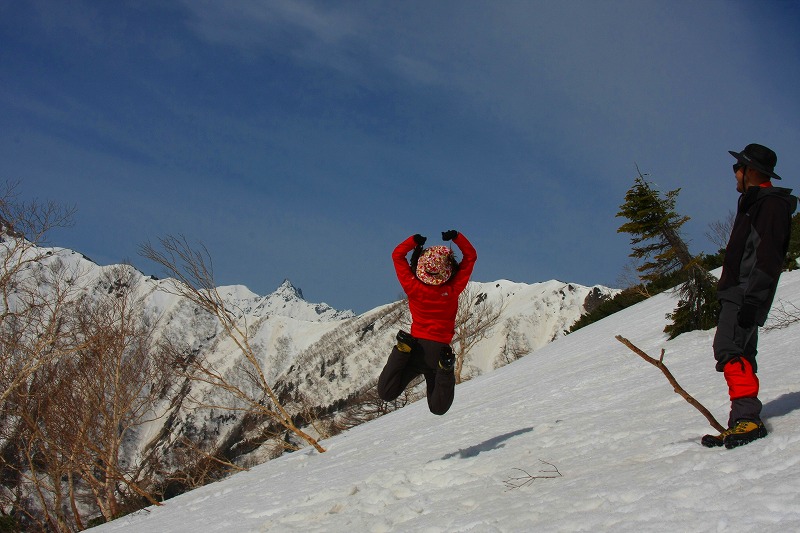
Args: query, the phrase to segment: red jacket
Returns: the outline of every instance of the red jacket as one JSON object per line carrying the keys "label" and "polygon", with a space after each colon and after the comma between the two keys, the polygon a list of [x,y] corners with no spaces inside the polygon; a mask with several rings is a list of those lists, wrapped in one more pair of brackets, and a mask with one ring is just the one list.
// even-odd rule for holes
{"label": "red jacket", "polygon": [[400,243],[393,251],[392,256],[397,276],[404,291],[408,297],[412,320],[411,335],[417,338],[449,344],[454,336],[455,319],[458,309],[458,297],[466,287],[477,259],[477,254],[474,248],[464,235],[459,233],[453,240],[463,254],[459,269],[446,283],[437,286],[425,284],[417,278],[406,258],[407,254],[414,249],[416,245],[413,236]]}

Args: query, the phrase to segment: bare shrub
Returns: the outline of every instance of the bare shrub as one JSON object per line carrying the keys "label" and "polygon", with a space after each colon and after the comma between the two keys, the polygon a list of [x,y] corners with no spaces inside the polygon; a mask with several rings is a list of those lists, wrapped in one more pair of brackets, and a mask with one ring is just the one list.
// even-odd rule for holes
{"label": "bare shrub", "polygon": [[491,302],[485,292],[480,292],[476,284],[470,282],[459,298],[459,305],[455,323],[455,334],[453,340],[453,345],[456,361],[454,368],[457,383],[461,383],[464,361],[471,349],[482,340],[491,336],[499,323],[506,306],[505,299],[501,297],[498,303]]}
{"label": "bare shrub", "polygon": [[148,243],[141,247],[141,255],[165,268],[173,279],[172,292],[188,300],[216,318],[223,331],[235,344],[245,357],[241,368],[254,384],[253,390],[245,390],[228,376],[225,371],[207,359],[193,358],[188,361],[187,374],[192,380],[205,383],[226,394],[234,400],[233,404],[206,406],[224,409],[237,409],[265,417],[321,452],[326,451],[316,440],[298,427],[293,417],[284,407],[266,377],[265,371],[252,344],[249,328],[245,317],[238,318],[234,310],[228,308],[215,285],[211,258],[206,248],[192,249],[185,237],[168,236],[160,240],[160,250]]}

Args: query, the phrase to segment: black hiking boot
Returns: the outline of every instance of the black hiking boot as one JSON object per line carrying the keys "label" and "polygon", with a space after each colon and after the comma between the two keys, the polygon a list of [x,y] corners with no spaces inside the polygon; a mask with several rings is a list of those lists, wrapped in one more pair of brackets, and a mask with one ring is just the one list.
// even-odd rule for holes
{"label": "black hiking boot", "polygon": [[402,330],[399,330],[396,336],[397,343],[396,344],[398,350],[405,353],[409,353],[412,351],[412,347],[416,344],[416,339],[408,333]]}
{"label": "black hiking boot", "polygon": [[767,436],[767,430],[761,421],[743,420],[738,420],[732,429],[728,429],[728,433],[724,438],[724,446],[728,449],[730,449],[747,444],[753,441]]}
{"label": "black hiking boot", "polygon": [[439,366],[442,370],[449,371],[453,369],[455,362],[455,356],[450,346],[446,345],[441,351],[439,361]]}
{"label": "black hiking boot", "polygon": [[703,436],[701,440],[701,444],[706,447],[712,448],[715,447],[721,447],[724,445],[724,441],[725,437],[731,433],[733,429],[728,429],[717,435],[713,435],[709,434]]}

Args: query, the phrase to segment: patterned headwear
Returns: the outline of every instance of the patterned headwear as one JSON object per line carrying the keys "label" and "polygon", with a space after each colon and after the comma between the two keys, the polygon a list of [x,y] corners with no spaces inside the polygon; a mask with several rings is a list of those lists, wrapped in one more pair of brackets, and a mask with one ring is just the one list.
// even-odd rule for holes
{"label": "patterned headwear", "polygon": [[447,246],[432,246],[424,251],[418,260],[416,272],[417,277],[423,282],[429,285],[439,285],[445,283],[453,273],[452,252]]}

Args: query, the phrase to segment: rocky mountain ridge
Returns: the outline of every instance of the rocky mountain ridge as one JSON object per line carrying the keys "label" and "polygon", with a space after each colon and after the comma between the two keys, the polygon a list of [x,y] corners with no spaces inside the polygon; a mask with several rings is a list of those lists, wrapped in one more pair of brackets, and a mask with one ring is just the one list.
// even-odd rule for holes
{"label": "rocky mountain ridge", "polygon": [[[216,289],[237,321],[244,326],[267,380],[286,407],[309,432],[322,439],[341,429],[346,409],[368,397],[391,349],[397,329],[409,327],[410,319],[405,301],[392,302],[359,315],[306,301],[301,290],[286,279],[273,293],[261,297],[242,285],[221,286]],[[122,453],[124,463],[135,469],[158,465],[149,475],[160,479],[186,468],[187,442],[207,456],[219,457],[246,468],[284,453],[284,444],[304,445],[261,418],[236,409],[242,407],[225,391],[177,372],[173,382],[163,390],[149,421],[127,431]],[[176,293],[173,280],[147,276],[129,266],[98,266],[77,252],[54,247],[41,254],[41,268],[51,268],[58,263],[74,274],[72,281],[84,298],[104,298],[122,285],[131,287],[141,308],[141,319],[152,325],[154,343],[168,343],[179,351],[173,364],[180,366],[189,360],[202,360],[241,390],[254,391],[241,350],[224,331],[217,318]],[[486,373],[532,352],[563,335],[584,312],[616,291],[601,286],[589,287],[554,280],[532,284],[501,280],[487,283],[471,282],[462,299],[473,307],[472,315],[487,309],[497,315],[494,323],[465,354],[463,376],[465,380]],[[177,493],[190,487],[177,487]]]}

